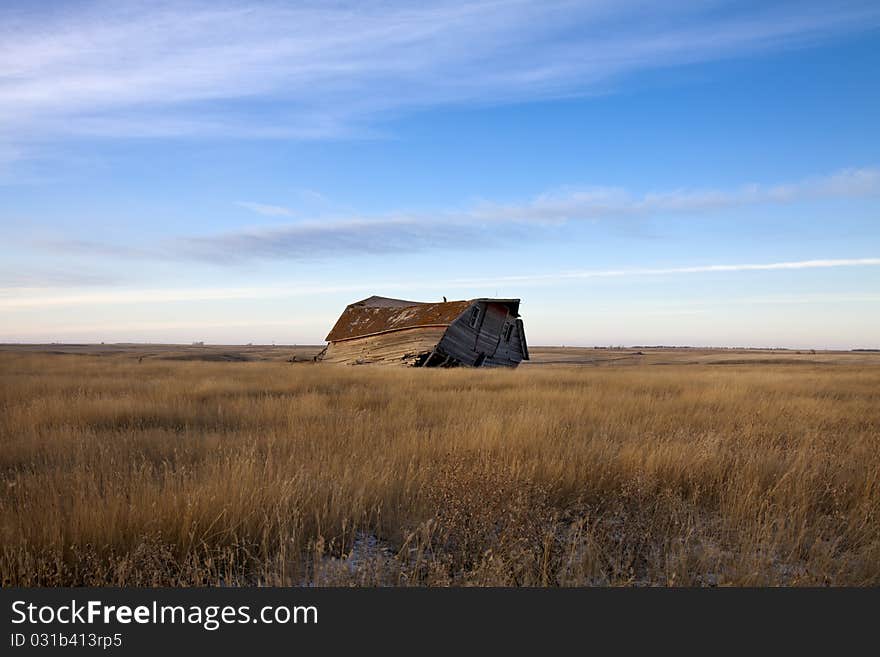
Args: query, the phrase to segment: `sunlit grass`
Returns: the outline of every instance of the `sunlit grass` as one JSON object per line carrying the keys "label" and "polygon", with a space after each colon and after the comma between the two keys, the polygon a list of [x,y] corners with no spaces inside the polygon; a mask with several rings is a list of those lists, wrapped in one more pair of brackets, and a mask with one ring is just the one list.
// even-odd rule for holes
{"label": "sunlit grass", "polygon": [[550,367],[510,371],[377,369],[277,362],[219,363],[3,353],[0,357],[0,569],[5,585],[367,584],[412,585],[754,584],[880,584],[880,368],[828,365],[678,365],[622,368]]}

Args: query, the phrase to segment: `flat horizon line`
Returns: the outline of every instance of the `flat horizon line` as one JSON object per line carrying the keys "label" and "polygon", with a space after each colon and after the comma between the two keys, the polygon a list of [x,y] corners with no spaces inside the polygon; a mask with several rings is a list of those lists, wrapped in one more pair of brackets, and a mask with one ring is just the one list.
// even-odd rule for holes
{"label": "flat horizon line", "polygon": [[[615,351],[637,349],[660,350],[711,350],[734,351],[787,351],[796,352],[809,351],[829,353],[870,352],[880,352],[880,347],[825,348],[819,347],[755,346],[681,345],[596,345],[540,344],[530,345],[529,350],[544,349],[575,349]],[[23,342],[0,342],[0,349],[8,347],[175,347],[202,348],[323,348],[327,343],[224,343],[202,342],[198,343],[174,342]]]}

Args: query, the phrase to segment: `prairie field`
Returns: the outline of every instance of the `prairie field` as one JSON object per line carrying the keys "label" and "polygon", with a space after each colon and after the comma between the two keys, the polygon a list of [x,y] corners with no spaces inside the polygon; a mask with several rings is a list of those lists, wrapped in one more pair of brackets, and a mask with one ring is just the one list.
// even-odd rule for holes
{"label": "prairie field", "polygon": [[71,349],[64,353],[10,348],[0,351],[0,574],[4,586],[382,585],[387,586],[513,585],[534,586],[611,585],[880,585],[880,354],[534,349],[534,361],[515,370],[391,369],[314,364],[304,349],[293,363],[284,349],[197,350]]}

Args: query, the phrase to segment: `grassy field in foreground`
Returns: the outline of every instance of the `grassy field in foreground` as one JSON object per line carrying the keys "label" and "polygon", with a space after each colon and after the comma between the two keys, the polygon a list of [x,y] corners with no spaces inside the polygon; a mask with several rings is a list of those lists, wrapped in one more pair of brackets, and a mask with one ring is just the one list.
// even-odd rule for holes
{"label": "grassy field in foreground", "polygon": [[514,371],[369,369],[273,361],[233,362],[145,359],[122,355],[52,355],[6,351],[0,355],[0,569],[3,585],[595,585],[817,585],[828,584],[880,585],[880,366],[762,360],[743,362],[601,367],[554,365],[524,367]]}

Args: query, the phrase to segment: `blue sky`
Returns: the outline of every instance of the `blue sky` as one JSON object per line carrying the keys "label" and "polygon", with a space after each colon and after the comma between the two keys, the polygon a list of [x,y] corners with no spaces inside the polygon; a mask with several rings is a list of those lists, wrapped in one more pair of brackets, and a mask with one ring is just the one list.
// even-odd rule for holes
{"label": "blue sky", "polygon": [[530,343],[584,345],[670,344],[841,348],[880,347],[880,10],[876,3],[579,2],[299,3],[240,3],[223,1],[207,3],[2,3],[0,16],[0,341],[320,342],[346,303],[374,294],[425,300],[501,295],[520,297]]}

